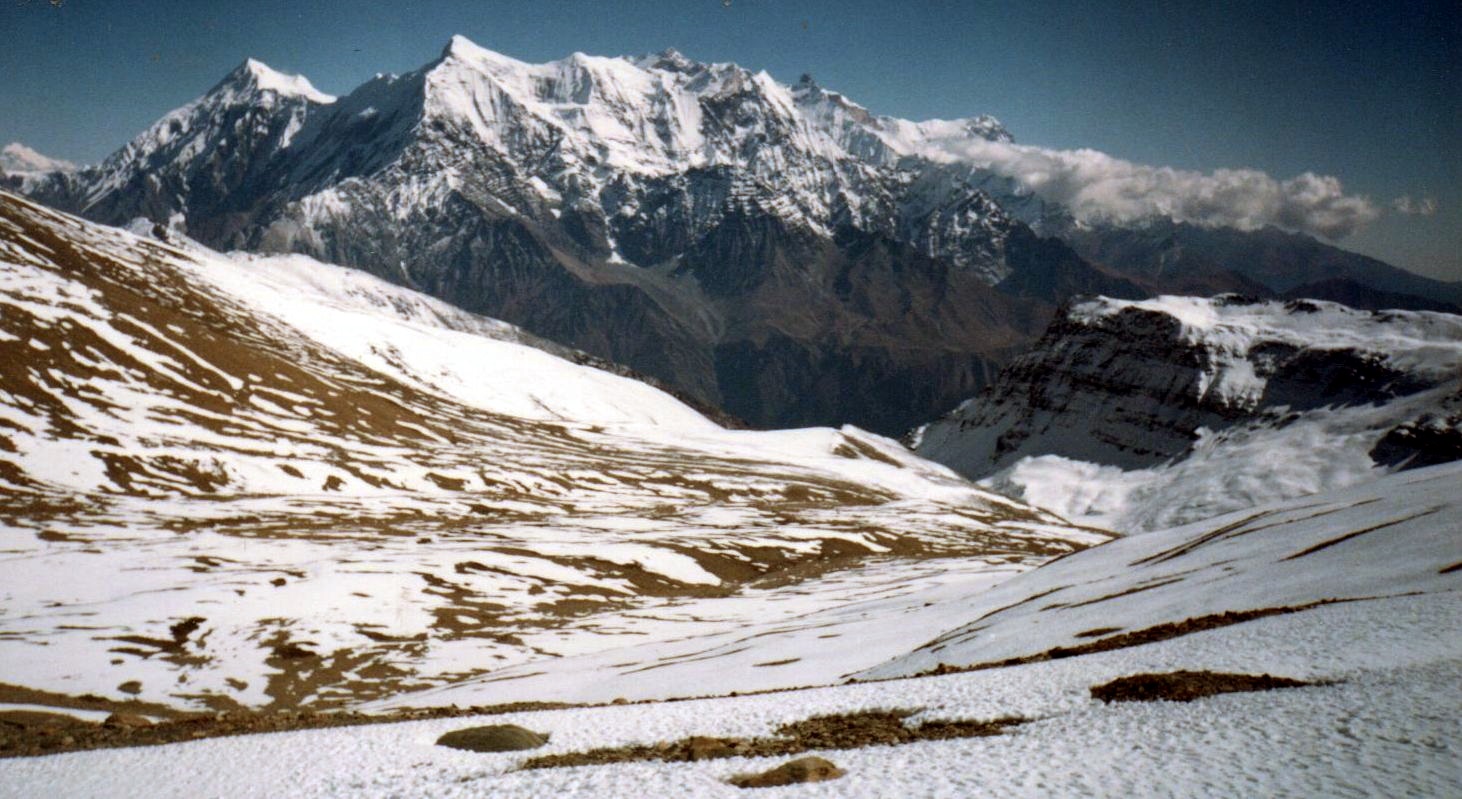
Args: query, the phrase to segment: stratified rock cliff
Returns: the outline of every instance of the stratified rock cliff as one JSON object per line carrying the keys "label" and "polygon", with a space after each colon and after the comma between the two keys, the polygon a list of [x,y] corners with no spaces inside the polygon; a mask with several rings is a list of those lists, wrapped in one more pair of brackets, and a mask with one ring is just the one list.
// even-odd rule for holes
{"label": "stratified rock cliff", "polygon": [[[1369,471],[1435,463],[1457,458],[1458,391],[1462,377],[1462,317],[1443,313],[1400,311],[1370,312],[1321,301],[1262,302],[1226,294],[1212,299],[1168,297],[1132,302],[1098,298],[1071,303],[1031,351],[1012,362],[986,391],[912,434],[916,451],[975,479],[987,478],[1006,491],[1088,521],[1149,525],[1147,498],[1167,490],[1161,521],[1176,523],[1262,498],[1293,495],[1351,482]],[[1189,492],[1186,504],[1171,492]]]}

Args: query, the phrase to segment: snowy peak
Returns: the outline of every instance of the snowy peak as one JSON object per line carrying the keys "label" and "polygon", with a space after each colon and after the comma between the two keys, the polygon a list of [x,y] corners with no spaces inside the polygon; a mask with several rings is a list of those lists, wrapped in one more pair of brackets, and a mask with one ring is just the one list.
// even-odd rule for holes
{"label": "snowy peak", "polygon": [[[458,35],[443,50],[442,57],[424,70],[425,113],[468,135],[456,144],[484,144],[519,167],[530,166],[549,184],[561,184],[569,176],[576,176],[569,193],[593,196],[613,174],[661,176],[718,164],[747,168],[759,175],[802,173],[803,179],[793,181],[792,191],[806,197],[810,188],[806,174],[812,163],[848,157],[798,116],[788,91],[764,73],[754,74],[733,64],[698,64],[673,51],[637,58],[591,56],[577,52],[555,61],[532,65],[478,46]],[[554,200],[554,191],[544,191],[545,199]]]}
{"label": "snowy peak", "polygon": [[[760,104],[760,113],[785,119],[789,127],[802,127],[821,140],[828,136],[845,145],[852,127],[884,140],[897,155],[919,154],[922,145],[965,137],[1011,142],[1010,133],[992,116],[918,122],[874,115],[842,95],[822,88],[807,74],[793,86],[781,85],[765,72],[754,72],[732,63],[702,63],[689,58],[673,48],[635,57],[601,57],[577,52],[558,60],[533,65],[478,45],[463,35],[452,36],[438,59],[424,71],[442,75],[441,86],[469,84],[487,77],[526,114],[554,116],[586,133],[604,134],[595,117],[610,116],[623,122],[627,111],[634,111],[648,136],[642,144],[656,148],[656,127],[676,122],[699,137],[713,138],[718,125],[736,125],[751,110],[745,103]],[[817,154],[841,158],[864,158],[865,154],[851,150],[832,152],[814,143]],[[712,108],[719,103],[743,112],[728,118],[719,114],[732,108]],[[579,119],[560,106],[567,104],[580,107]],[[501,109],[489,104],[476,110],[490,114]]]}
{"label": "snowy peak", "polygon": [[202,96],[168,113],[95,168],[84,172],[73,196],[57,205],[118,224],[138,218],[195,228],[224,205],[233,213],[249,204],[254,180],[279,180],[274,161],[289,146],[311,116],[331,107],[335,98],[317,91],[304,77],[283,74],[254,59],[247,59]]}
{"label": "snowy peak", "polygon": [[50,158],[19,142],[13,142],[0,149],[0,172],[14,173],[74,172],[77,168],[76,164],[68,161]]}
{"label": "snowy peak", "polygon": [[525,67],[529,66],[526,62],[522,62],[500,53],[481,46],[462,35],[456,34],[451,37],[443,49],[440,60],[455,58],[471,61],[484,61],[515,65]]}
{"label": "snowy peak", "polygon": [[987,115],[951,120],[930,120],[918,122],[877,115],[841,94],[818,85],[812,77],[805,74],[790,91],[799,110],[816,126],[825,131],[851,156],[879,165],[890,165],[907,156],[924,156],[941,151],[960,141],[981,140],[1012,143],[1013,137],[996,118]]}
{"label": "snowy peak", "polygon": [[319,91],[303,76],[282,73],[253,58],[248,58],[231,72],[215,87],[214,92],[227,88],[248,91],[272,92],[285,97],[299,97],[318,104],[329,104],[335,101],[335,97]]}
{"label": "snowy peak", "polygon": [[[739,403],[732,412],[760,426],[853,422],[893,434],[944,409],[985,380],[988,366],[946,368],[952,335],[983,364],[1038,330],[1035,316],[1002,314],[1019,290],[989,295],[1023,256],[1005,242],[1019,226],[984,195],[973,169],[921,158],[921,140],[981,130],[975,122],[917,123],[879,117],[808,80],[795,89],[733,63],[699,63],[673,50],[635,58],[574,55],[530,64],[456,36],[445,43],[438,58],[398,78],[378,76],[329,104],[304,81],[248,60],[204,96],[168,114],[93,171],[36,197],[99,222],[124,225],[140,218],[179,230],[215,248],[299,252],[435,291],[456,304],[501,316],[541,334],[654,375],[709,404]],[[892,391],[876,413],[830,411],[846,397],[869,394],[817,381],[826,399],[808,404],[803,391],[723,393],[723,383],[741,383],[713,365],[727,338],[757,339],[761,328],[787,332],[808,350],[871,346],[891,349],[889,365],[910,360],[939,388],[925,406],[898,412]],[[955,276],[962,292],[983,297],[968,314],[943,289],[908,307],[848,300],[839,292],[828,314],[800,315],[796,302],[772,301],[775,283],[820,304],[846,255],[863,264],[859,281],[880,298],[911,273],[889,263],[919,261]],[[567,289],[597,295],[624,291],[632,300],[592,301],[592,319],[573,321],[528,296],[562,296]],[[768,319],[727,326],[743,302]],[[920,316],[950,317],[936,343]],[[657,322],[605,334],[643,312]],[[456,274],[485,267],[509,282]],[[836,330],[857,328],[857,345]],[[912,355],[906,335],[921,342]]]}
{"label": "snowy peak", "polygon": [[633,60],[634,62],[645,68],[684,73],[696,71],[704,68],[704,65],[690,59],[674,48],[667,48],[657,53],[645,55]]}
{"label": "snowy peak", "polygon": [[[200,98],[168,114],[116,154],[80,188],[85,198],[73,208],[118,223],[139,215],[157,219],[181,211],[193,218],[199,209],[180,208],[175,196],[191,193],[191,187],[143,201],[117,195],[146,171],[188,172],[196,161],[229,157],[228,169],[210,167],[217,198],[274,190],[281,174],[312,191],[328,188],[328,181],[375,173],[407,154],[454,186],[472,182],[471,173],[512,174],[513,189],[505,189],[500,176],[490,180],[504,203],[520,214],[585,198],[594,203],[608,183],[621,175],[656,178],[727,166],[795,226],[828,233],[837,218],[884,212],[893,188],[867,186],[870,168],[893,167],[902,157],[922,154],[931,142],[962,136],[1009,138],[993,118],[915,123],[876,115],[808,79],[793,88],[732,63],[699,63],[672,49],[641,57],[602,57],[579,53],[536,65],[487,49],[458,34],[445,44],[438,59],[400,80],[377,78],[353,90],[347,103],[317,90],[305,77],[282,73],[255,59],[248,58]],[[298,138],[309,145],[309,155],[285,165],[268,163]],[[262,177],[261,185],[225,185],[255,174]],[[127,217],[94,209],[124,207]],[[877,227],[891,232],[898,224],[885,222]]]}
{"label": "snowy peak", "polygon": [[716,164],[750,166],[758,174],[801,177],[792,188],[795,194],[816,164],[870,161],[886,166],[902,156],[922,154],[927,147],[959,137],[1009,141],[1011,135],[991,117],[945,121],[913,122],[875,115],[839,94],[822,89],[808,76],[791,88],[780,84],[765,72],[753,72],[733,63],[699,63],[672,49],[636,57],[599,57],[577,52],[558,60],[532,65],[482,47],[462,36],[452,37],[439,60],[426,68],[430,107],[469,123],[486,143],[510,149],[546,136],[560,141],[559,147],[621,171],[657,174]]}

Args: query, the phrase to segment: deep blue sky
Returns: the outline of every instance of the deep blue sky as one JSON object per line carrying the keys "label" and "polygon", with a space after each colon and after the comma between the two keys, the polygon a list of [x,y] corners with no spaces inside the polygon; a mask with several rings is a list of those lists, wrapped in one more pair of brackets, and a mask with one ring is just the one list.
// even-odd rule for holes
{"label": "deep blue sky", "polygon": [[453,32],[525,61],[553,60],[576,50],[607,55],[648,52],[674,46],[695,59],[736,61],[791,83],[804,71],[878,112],[917,119],[993,113],[1024,143],[1060,148],[1091,147],[1132,161],[1208,171],[1219,167],[1254,167],[1284,179],[1307,170],[1340,177],[1349,193],[1366,194],[1383,206],[1399,195],[1435,198],[1439,210],[1430,217],[1391,214],[1342,244],[1425,273],[1462,280],[1462,3],[1146,3],[1087,4],[1049,0],[1009,3],[878,0],[652,0],[621,2],[459,0],[190,2],[0,0],[0,143],[18,139],[49,155],[84,162],[100,159],[168,110],[198,96],[248,55],[307,77],[321,90],[341,95],[376,72],[406,72],[432,60]]}

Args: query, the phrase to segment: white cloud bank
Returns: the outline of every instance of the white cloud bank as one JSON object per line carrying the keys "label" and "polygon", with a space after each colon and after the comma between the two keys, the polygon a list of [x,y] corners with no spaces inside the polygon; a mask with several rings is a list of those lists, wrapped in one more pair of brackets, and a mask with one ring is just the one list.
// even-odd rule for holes
{"label": "white cloud bank", "polygon": [[1208,173],[1133,163],[1092,149],[1054,150],[1018,144],[980,140],[946,141],[930,157],[970,162],[1014,179],[1040,197],[1066,205],[1080,220],[1128,222],[1157,214],[1202,225],[1227,226],[1249,230],[1271,225],[1335,239],[1343,238],[1378,218],[1383,210],[1365,196],[1346,194],[1338,178],[1306,172],[1285,181],[1253,169],[1218,169]]}
{"label": "white cloud bank", "polygon": [[1404,215],[1431,216],[1437,211],[1437,203],[1433,198],[1425,197],[1418,199],[1414,199],[1408,195],[1404,195],[1395,199],[1392,204],[1393,210]]}

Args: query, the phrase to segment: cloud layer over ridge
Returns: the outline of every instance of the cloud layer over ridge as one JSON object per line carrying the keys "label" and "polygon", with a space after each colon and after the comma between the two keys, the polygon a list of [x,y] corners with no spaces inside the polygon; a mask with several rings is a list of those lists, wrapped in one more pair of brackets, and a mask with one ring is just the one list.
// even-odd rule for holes
{"label": "cloud layer over ridge", "polygon": [[959,160],[979,165],[1011,178],[1042,198],[1065,205],[1081,220],[1099,222],[1127,222],[1154,215],[1168,216],[1178,221],[1251,230],[1269,225],[1341,240],[1378,218],[1383,210],[1366,197],[1346,194],[1338,178],[1306,172],[1284,181],[1254,169],[1217,169],[1207,173],[1135,163],[1092,149],[1056,150],[1004,142],[968,140],[959,142],[942,142],[943,147],[926,155],[939,160]]}

